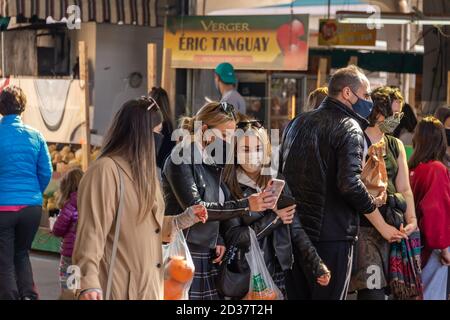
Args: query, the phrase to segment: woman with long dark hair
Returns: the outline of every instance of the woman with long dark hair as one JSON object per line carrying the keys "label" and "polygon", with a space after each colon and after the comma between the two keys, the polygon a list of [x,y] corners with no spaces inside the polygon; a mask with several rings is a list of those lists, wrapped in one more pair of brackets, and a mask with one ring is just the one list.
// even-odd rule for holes
{"label": "woman with long dark hair", "polygon": [[[443,163],[447,166],[448,169],[450,169],[450,107],[441,107],[436,110],[435,116],[444,126],[447,139],[447,145],[446,154],[444,157]],[[450,281],[449,283],[449,292],[450,290]]]}
{"label": "woman with long dark hair", "polygon": [[[104,299],[104,292],[110,292],[110,300],[158,300],[163,298],[163,289],[162,242],[170,242],[177,225],[181,230],[201,221],[206,222],[205,209],[201,206],[196,206],[177,216],[164,217],[165,206],[156,173],[156,162],[153,130],[163,121],[158,105],[154,99],[142,98],[126,102],[116,115],[105,139],[100,158],[90,167],[80,183],[78,202],[79,217],[76,240],[73,256],[73,264],[79,267],[81,272],[81,283],[78,293],[80,299],[93,300]],[[115,258],[113,254],[114,243],[118,243]],[[116,235],[118,222],[122,226]],[[124,215],[120,220],[119,207]],[[112,263],[115,267],[110,270]]]}
{"label": "woman with long dark hair", "polygon": [[422,252],[422,279],[424,287],[424,300],[446,300],[448,269],[450,264],[450,174],[443,162],[446,151],[447,141],[443,124],[434,117],[426,117],[419,124],[413,139],[414,151],[409,162],[412,189],[414,194],[423,247]]}

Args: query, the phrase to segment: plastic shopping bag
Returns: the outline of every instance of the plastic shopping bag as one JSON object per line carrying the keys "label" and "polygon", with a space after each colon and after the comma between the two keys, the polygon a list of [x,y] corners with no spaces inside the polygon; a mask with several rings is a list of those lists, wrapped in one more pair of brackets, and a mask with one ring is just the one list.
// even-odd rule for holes
{"label": "plastic shopping bag", "polygon": [[251,272],[249,292],[243,300],[282,300],[284,299],[283,295],[279,289],[275,284],[267,268],[255,233],[253,229],[249,227],[250,239],[250,249],[248,253],[246,253],[246,259],[250,267]]}
{"label": "plastic shopping bag", "polygon": [[164,277],[164,300],[189,300],[189,292],[193,279],[195,268],[186,240],[182,231],[178,230],[172,242],[167,245],[163,245]]}

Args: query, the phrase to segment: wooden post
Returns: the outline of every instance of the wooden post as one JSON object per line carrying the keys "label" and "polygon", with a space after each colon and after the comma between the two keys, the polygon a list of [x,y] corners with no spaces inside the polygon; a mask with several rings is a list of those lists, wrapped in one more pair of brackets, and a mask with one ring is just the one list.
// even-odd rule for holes
{"label": "wooden post", "polygon": [[448,71],[447,76],[447,106],[450,106],[450,71]]}
{"label": "wooden post", "polygon": [[91,148],[90,137],[90,123],[89,100],[89,67],[88,62],[87,47],[84,41],[79,41],[79,57],[80,79],[80,85],[82,89],[82,97],[81,101],[82,115],[84,120],[82,130],[82,142],[81,140],[82,148],[82,168],[85,172],[88,169],[90,161]]}
{"label": "wooden post", "polygon": [[171,49],[165,48],[163,54],[163,61],[162,78],[161,85],[168,93],[171,110],[172,118],[172,122],[175,123],[175,113],[176,81],[176,69],[171,68],[171,64],[172,56]]}
{"label": "wooden post", "polygon": [[356,56],[351,56],[349,60],[348,65],[353,65],[357,66],[358,64],[358,57]]}
{"label": "wooden post", "polygon": [[328,62],[327,58],[323,58],[321,57],[319,61],[319,65],[317,77],[317,83],[316,88],[318,88],[322,86],[326,81],[327,73],[327,62]]}
{"label": "wooden post", "polygon": [[152,89],[152,88],[157,86],[157,45],[154,43],[149,43],[148,46],[148,56],[147,54],[148,60],[148,68],[147,72],[148,76],[148,88],[147,93],[149,93]]}

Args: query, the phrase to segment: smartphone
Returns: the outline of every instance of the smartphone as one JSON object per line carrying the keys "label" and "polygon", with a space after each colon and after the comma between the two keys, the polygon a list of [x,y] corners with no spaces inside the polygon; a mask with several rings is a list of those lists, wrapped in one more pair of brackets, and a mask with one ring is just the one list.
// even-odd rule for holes
{"label": "smartphone", "polygon": [[285,195],[282,194],[279,199],[277,203],[277,208],[279,209],[283,209],[292,206],[296,204],[296,200],[293,197]]}
{"label": "smartphone", "polygon": [[268,183],[267,188],[266,187],[265,191],[272,191],[274,194],[277,200],[276,200],[277,202],[280,197],[285,185],[285,181],[278,179],[271,179]]}

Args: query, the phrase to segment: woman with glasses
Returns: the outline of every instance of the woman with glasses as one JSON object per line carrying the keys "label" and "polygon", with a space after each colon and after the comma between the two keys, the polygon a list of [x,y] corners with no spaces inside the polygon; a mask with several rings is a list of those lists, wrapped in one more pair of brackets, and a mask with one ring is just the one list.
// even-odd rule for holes
{"label": "woman with glasses", "polygon": [[117,113],[105,138],[100,157],[88,170],[81,181],[79,188],[78,205],[79,216],[75,246],[72,259],[73,265],[78,267],[81,276],[78,294],[80,300],[163,300],[163,291],[164,275],[162,248],[163,242],[170,242],[177,228],[183,229],[207,219],[206,210],[201,206],[193,206],[181,214],[173,216],[164,216],[164,202],[156,172],[156,161],[153,131],[162,121],[158,105],[153,98],[143,98],[126,102]]}
{"label": "woman with glasses", "polygon": [[[391,135],[402,120],[402,114],[403,99],[398,89],[387,87],[379,87],[371,95],[374,107],[368,119],[369,125],[365,132],[368,145],[380,148],[387,172],[387,185],[384,189],[376,198],[376,202],[383,217],[389,223],[388,212],[398,211],[405,217],[405,224],[401,231],[410,236],[417,228],[414,200],[409,181],[409,172],[405,149],[402,142]],[[350,292],[357,291],[357,300],[385,300],[389,283],[390,243],[384,239],[381,235],[366,218],[362,217],[360,223],[360,230],[356,250],[356,263],[350,286]],[[372,277],[375,273],[376,279]]]}
{"label": "woman with glasses", "polygon": [[228,157],[228,153],[231,149],[228,143],[236,130],[237,116],[233,106],[227,103],[212,102],[207,104],[200,109],[195,116],[182,119],[179,134],[181,142],[174,149],[165,164],[162,175],[164,196],[166,205],[166,214],[177,212],[193,205],[200,204],[207,208],[209,220],[205,225],[198,224],[188,229],[185,234],[186,238],[195,266],[195,273],[189,296],[191,300],[216,300],[221,298],[216,289],[217,266],[221,261],[225,252],[224,240],[219,233],[220,221],[246,216],[251,212],[261,212],[273,206],[276,199],[270,192],[262,192],[246,197],[234,199],[224,180],[223,169]]}
{"label": "woman with glasses", "polygon": [[[312,281],[324,286],[328,285],[331,274],[318,255],[309,238],[301,226],[296,210],[296,206],[293,201],[275,209],[270,209],[263,212],[251,212],[248,216],[239,217],[223,222],[221,227],[230,256],[228,263],[235,270],[249,273],[249,267],[244,258],[239,260],[238,257],[244,257],[250,247],[249,226],[255,231],[268,269],[275,283],[285,297],[293,299],[297,298],[292,285],[293,281],[286,282],[287,277],[295,278],[292,269],[295,259],[301,266],[307,276],[312,277]],[[225,166],[224,177],[226,183],[235,199],[239,199],[259,192],[267,188],[269,181],[277,176],[277,172],[271,172],[271,145],[267,131],[260,121],[244,118],[237,126],[238,130],[236,136],[233,140],[233,150],[235,154],[233,161]],[[285,186],[283,193],[277,205],[281,205],[285,196],[290,196],[289,188]],[[238,277],[243,283],[235,283],[236,286],[248,286],[250,278]],[[231,286],[231,283],[220,283],[224,286]]]}

